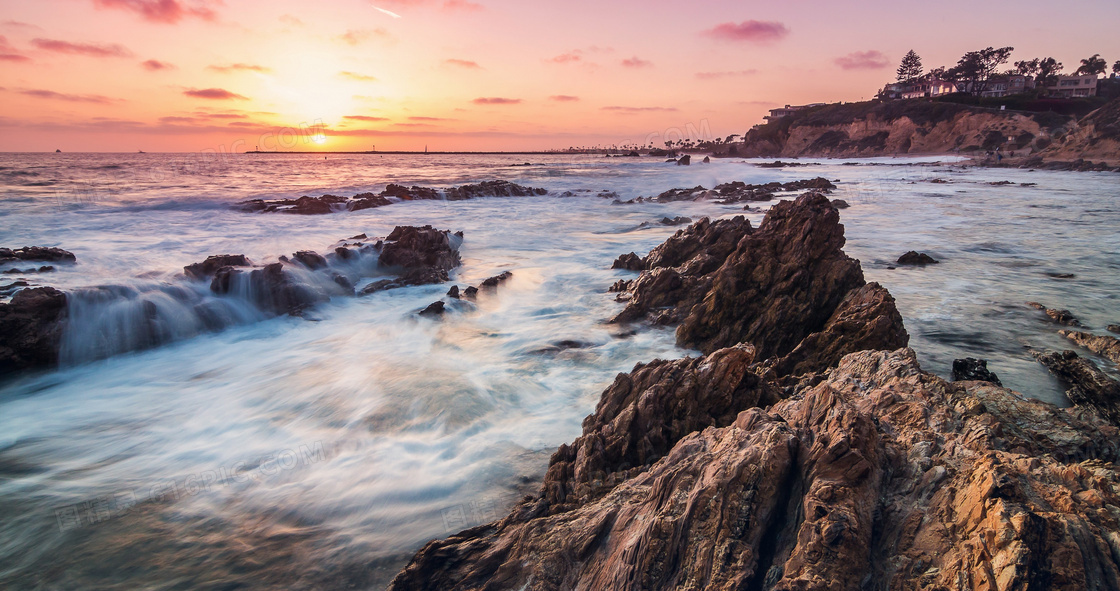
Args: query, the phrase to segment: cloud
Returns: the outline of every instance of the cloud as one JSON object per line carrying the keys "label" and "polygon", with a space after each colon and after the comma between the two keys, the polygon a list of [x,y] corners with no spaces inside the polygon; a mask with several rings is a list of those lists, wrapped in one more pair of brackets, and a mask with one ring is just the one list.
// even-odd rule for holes
{"label": "cloud", "polygon": [[627,113],[650,112],[674,112],[678,109],[674,107],[638,107],[616,106],[606,106],[601,108],[601,110],[613,112]]}
{"label": "cloud", "polygon": [[418,116],[411,116],[407,118],[411,121],[425,121],[429,122],[442,121],[453,121],[453,119],[443,118],[438,117]]}
{"label": "cloud", "polygon": [[480,105],[505,105],[518,104],[522,102],[522,99],[516,99],[497,97],[481,97],[473,100],[472,103]]}
{"label": "cloud", "polygon": [[651,67],[654,65],[652,62],[638,58],[637,55],[631,58],[623,60],[621,63],[624,67],[637,69]]}
{"label": "cloud", "polygon": [[856,52],[834,59],[834,63],[844,70],[867,69],[881,69],[891,65],[889,59],[878,50],[868,50],[870,51]]}
{"label": "cloud", "polygon": [[566,95],[554,95],[549,97],[549,101],[550,100],[557,102],[576,102],[581,100],[578,96]]}
{"label": "cloud", "polygon": [[163,70],[176,69],[176,67],[172,64],[153,59],[149,59],[141,63],[142,67],[150,71],[158,71]]}
{"label": "cloud", "polygon": [[280,22],[290,26],[304,26],[304,22],[296,16],[289,14],[284,14],[279,17]]}
{"label": "cloud", "polygon": [[360,115],[347,115],[342,117],[343,119],[348,120],[359,121],[372,122],[389,121],[389,118],[368,116]]}
{"label": "cloud", "polygon": [[44,99],[60,100],[70,102],[105,104],[119,102],[119,99],[114,99],[100,95],[84,95],[66,94],[48,90],[34,89],[26,89],[24,90],[18,90],[19,94]]}
{"label": "cloud", "polygon": [[0,36],[0,61],[19,62],[30,61],[30,58],[19,53],[17,49],[10,45],[5,36]]}
{"label": "cloud", "polygon": [[243,96],[224,89],[216,88],[209,88],[207,89],[189,89],[184,91],[183,94],[190,97],[217,100],[248,100],[248,97]]}
{"label": "cloud", "polygon": [[446,0],[442,6],[443,10],[448,11],[478,12],[484,10],[483,5],[465,0]]}
{"label": "cloud", "polygon": [[779,22],[749,20],[738,24],[732,23],[723,23],[703,32],[703,35],[717,39],[741,42],[766,43],[777,41],[786,37],[789,33],[789,29],[783,24]]}
{"label": "cloud", "polygon": [[393,125],[398,127],[419,128],[428,128],[435,127],[434,125],[426,123],[394,123]]}
{"label": "cloud", "polygon": [[447,59],[442,62],[446,65],[454,66],[466,69],[483,69],[478,63],[474,61],[451,58],[452,59]]}
{"label": "cloud", "polygon": [[67,54],[101,58],[118,57],[124,58],[133,56],[131,51],[119,44],[104,45],[88,43],[73,43],[65,41],[39,38],[35,38],[30,42],[36,47],[43,50]]}
{"label": "cloud", "polygon": [[755,69],[746,69],[748,70],[732,71],[702,72],[696,73],[696,78],[706,80],[717,79],[731,77],[737,77],[750,76],[759,72]]}
{"label": "cloud", "polygon": [[349,30],[344,34],[336,36],[335,39],[353,46],[356,46],[375,37],[386,39],[391,39],[392,35],[388,31],[383,28],[378,28],[374,29],[367,29]]}
{"label": "cloud", "polygon": [[0,25],[4,28],[8,29],[29,30],[43,30],[42,27],[33,24],[12,20],[4,20]]}
{"label": "cloud", "polygon": [[222,4],[220,0],[195,0],[189,4],[180,0],[93,0],[95,6],[99,8],[119,9],[133,12],[150,22],[169,24],[177,23],[185,17],[193,17],[208,21],[216,20],[216,14],[209,6]]}
{"label": "cloud", "polygon": [[236,63],[225,66],[210,65],[206,69],[222,73],[230,73],[240,71],[249,71],[261,73],[271,73],[271,68],[259,65],[242,63]]}
{"label": "cloud", "polygon": [[345,78],[350,80],[366,82],[374,82],[378,80],[375,77],[349,71],[342,71],[338,73],[339,77]]}
{"label": "cloud", "polygon": [[547,60],[548,61],[559,64],[573,63],[582,61],[582,51],[577,49],[572,51],[561,54]]}
{"label": "cloud", "polygon": [[373,6],[374,9],[387,15],[393,18],[398,19],[402,18],[401,15],[395,13],[391,11],[375,6]]}

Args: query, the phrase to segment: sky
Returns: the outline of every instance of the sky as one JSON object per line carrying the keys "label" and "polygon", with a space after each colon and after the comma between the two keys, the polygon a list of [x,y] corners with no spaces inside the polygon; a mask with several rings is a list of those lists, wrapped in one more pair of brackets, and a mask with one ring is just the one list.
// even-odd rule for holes
{"label": "sky", "polygon": [[927,68],[953,65],[964,52],[991,46],[1015,46],[1012,60],[1054,56],[1071,72],[1083,58],[1099,53],[1111,64],[1120,59],[1120,2],[1105,0],[990,2],[959,1],[715,0],[660,2],[645,0],[539,2],[523,0],[0,0],[0,151],[241,152],[248,150],[544,150],[583,146],[662,143],[667,139],[708,139],[744,133],[771,109],[787,104],[868,100],[889,80],[906,50],[915,49]]}

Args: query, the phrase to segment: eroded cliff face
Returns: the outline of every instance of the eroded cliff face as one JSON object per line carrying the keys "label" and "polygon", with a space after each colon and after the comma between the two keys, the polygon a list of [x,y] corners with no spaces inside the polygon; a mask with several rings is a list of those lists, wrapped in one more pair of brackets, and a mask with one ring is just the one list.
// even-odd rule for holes
{"label": "eroded cliff face", "polygon": [[1061,137],[1038,155],[1048,160],[1065,161],[1086,160],[1104,162],[1114,165],[1120,165],[1120,99],[1112,101],[1080,120],[1075,128]]}
{"label": "eroded cliff face", "polygon": [[[890,295],[880,285],[865,283],[857,262],[842,254],[843,228],[825,198],[811,193],[777,206],[757,230],[741,219],[697,222],[645,257],[641,275],[623,288],[634,307],[628,321],[683,322],[678,337],[704,347],[704,357],[651,361],[617,377],[583,425],[583,435],[554,453],[540,493],[523,499],[506,518],[426,545],[392,583],[392,590],[505,589],[548,590],[697,589],[713,590],[982,589],[1120,589],[1120,490],[1115,462],[1120,454],[1120,431],[1088,408],[1060,409],[986,382],[947,382],[920,369]],[[689,317],[717,323],[714,331],[686,331]]]}

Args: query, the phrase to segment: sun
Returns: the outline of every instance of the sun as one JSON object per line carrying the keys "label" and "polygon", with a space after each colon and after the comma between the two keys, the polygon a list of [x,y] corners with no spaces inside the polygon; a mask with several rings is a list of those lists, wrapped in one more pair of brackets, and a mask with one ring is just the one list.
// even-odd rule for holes
{"label": "sun", "polygon": [[311,138],[314,143],[319,144],[323,144],[327,141],[327,137],[322,134],[316,134]]}

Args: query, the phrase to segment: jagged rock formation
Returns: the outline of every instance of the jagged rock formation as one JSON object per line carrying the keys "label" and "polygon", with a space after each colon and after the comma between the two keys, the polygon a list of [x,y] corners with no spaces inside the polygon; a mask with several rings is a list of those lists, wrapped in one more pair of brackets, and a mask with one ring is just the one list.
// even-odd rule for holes
{"label": "jagged rock formation", "polygon": [[[1044,160],[1053,161],[1069,162],[1072,169],[1083,169],[1086,161],[1095,161],[1109,163],[1113,166],[1120,166],[1120,99],[1113,99],[1100,108],[1085,116],[1066,134],[1059,138],[1039,154]],[[1107,169],[1098,165],[1092,169]]]}
{"label": "jagged rock formation", "polygon": [[485,181],[478,184],[450,188],[445,191],[425,187],[390,184],[379,194],[361,193],[349,198],[332,195],[325,195],[318,197],[303,196],[296,199],[267,200],[255,199],[239,203],[236,208],[242,211],[257,213],[282,213],[306,215],[319,215],[342,211],[357,211],[390,205],[400,201],[445,199],[451,201],[471,199],[481,197],[502,197],[544,195],[548,193],[545,189],[526,187],[506,181]]}
{"label": "jagged rock formation", "polygon": [[1041,311],[1052,321],[1061,324],[1071,326],[1081,326],[1080,322],[1068,309],[1055,309],[1049,308],[1042,304],[1037,302],[1027,302],[1027,305]]}
{"label": "jagged rock formation", "polygon": [[775,182],[760,184],[749,184],[739,181],[720,184],[709,190],[701,186],[690,188],[673,188],[650,199],[657,202],[694,201],[704,199],[710,199],[722,203],[769,201],[774,198],[776,191],[792,191],[815,190],[826,192],[837,188],[832,182],[822,177],[811,178],[783,183]]}
{"label": "jagged rock formation", "polygon": [[25,246],[17,249],[0,248],[0,264],[19,261],[69,262],[73,262],[77,260],[73,253],[57,247]]}
{"label": "jagged rock formation", "polygon": [[1058,333],[1073,341],[1079,345],[1120,365],[1120,339],[1106,335],[1096,335],[1089,333],[1077,331],[1061,330]]}
{"label": "jagged rock formation", "polygon": [[988,369],[986,360],[972,358],[954,359],[952,366],[952,377],[953,381],[981,381],[993,383],[998,386],[1003,386],[997,375]]}
{"label": "jagged rock formation", "polygon": [[23,289],[15,293],[10,302],[0,304],[0,375],[14,371],[57,363],[60,341],[67,314],[67,297],[63,292],[51,287],[37,287]]}
{"label": "jagged rock formation", "polygon": [[[524,589],[537,591],[567,589],[913,589],[1111,589],[1120,583],[1120,569],[1113,549],[1118,533],[1117,429],[1093,415],[1021,399],[1011,391],[979,382],[949,383],[920,370],[911,350],[867,351],[849,355],[815,388],[766,408],[746,407],[727,426],[698,429],[678,439],[659,460],[638,467],[627,457],[615,467],[617,483],[558,508],[550,500],[559,476],[551,469],[542,496],[524,499],[507,518],[426,545],[392,583],[391,590]],[[742,361],[721,350],[694,364],[715,375]],[[625,419],[625,413],[612,417],[605,399],[585,427],[585,439],[600,425]]]}
{"label": "jagged rock formation", "polygon": [[555,452],[539,495],[525,497],[505,518],[426,545],[392,583],[390,590],[524,589],[530,591],[652,589],[754,590],[849,589],[1113,589],[1120,581],[1120,482],[1114,463],[1120,458],[1120,432],[1088,405],[1063,410],[982,381],[948,382],[922,371],[910,349],[892,298],[879,285],[865,283],[857,262],[842,255],[843,231],[826,197],[811,194],[775,206],[757,231],[741,218],[698,222],[649,253],[641,277],[626,284],[631,319],[683,320],[678,336],[710,351],[705,357],[645,363],[617,377],[583,425],[583,435]]}
{"label": "jagged rock formation", "polygon": [[1093,409],[1115,425],[1120,426],[1120,383],[1110,378],[1090,362],[1078,356],[1074,351],[1054,352],[1036,353],[1037,360],[1070,387],[1065,394],[1076,405]]}

